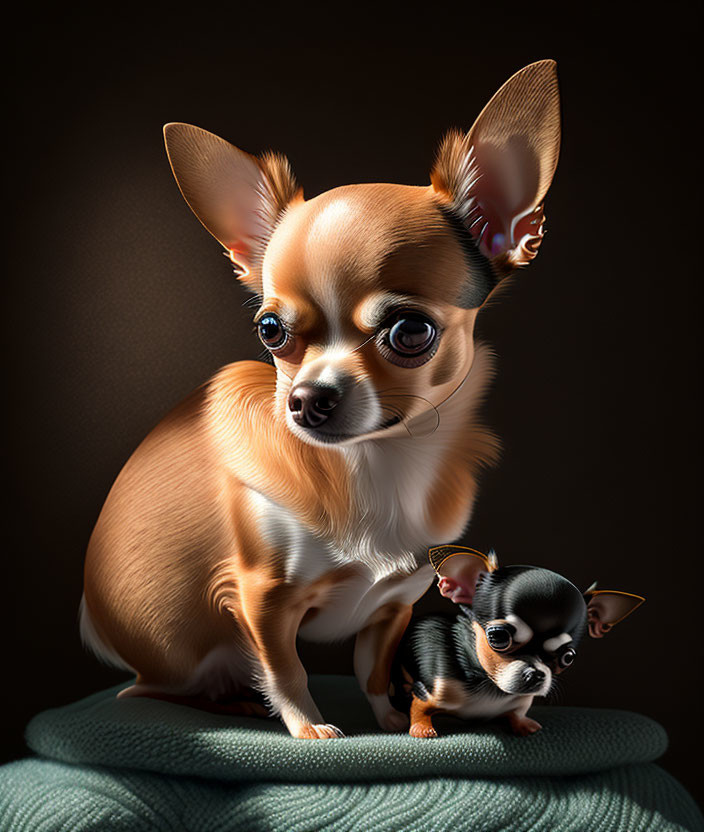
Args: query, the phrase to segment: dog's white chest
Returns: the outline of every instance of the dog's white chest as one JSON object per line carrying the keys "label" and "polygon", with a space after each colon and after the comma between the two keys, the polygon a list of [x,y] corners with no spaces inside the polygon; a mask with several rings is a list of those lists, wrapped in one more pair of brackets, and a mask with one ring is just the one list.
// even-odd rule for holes
{"label": "dog's white chest", "polygon": [[412,604],[424,594],[433,579],[432,567],[428,565],[420,568],[409,575],[396,573],[374,580],[367,567],[361,566],[359,574],[338,584],[320,597],[314,606],[315,614],[301,626],[299,633],[304,639],[312,641],[332,641],[350,636],[360,631],[379,608],[389,603]]}
{"label": "dog's white chest", "polygon": [[323,586],[311,601],[311,613],[298,632],[303,638],[314,641],[331,641],[345,638],[360,631],[379,608],[389,603],[412,604],[422,596],[432,582],[434,572],[430,564],[418,566],[416,559],[410,552],[399,550],[394,558],[388,551],[378,554],[367,534],[350,535],[346,547],[319,537],[303,526],[293,514],[259,494],[252,497],[261,535],[284,555],[286,581],[314,586],[319,579],[345,566],[344,575],[339,582],[320,582]]}

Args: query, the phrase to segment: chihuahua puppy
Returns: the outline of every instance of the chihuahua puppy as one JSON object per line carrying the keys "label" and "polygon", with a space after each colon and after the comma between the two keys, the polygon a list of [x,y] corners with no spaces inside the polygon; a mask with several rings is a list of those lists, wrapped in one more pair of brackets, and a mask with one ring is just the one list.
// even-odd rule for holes
{"label": "chihuahua puppy", "polygon": [[422,554],[437,539],[457,539],[469,521],[479,468],[494,459],[497,440],[477,422],[476,411],[492,371],[486,351],[472,342],[477,311],[504,277],[535,258],[543,235],[543,201],[556,167],[560,137],[559,97],[554,61],[540,61],[521,70],[496,93],[467,134],[452,131],[443,142],[427,186],[364,184],[340,187],[306,201],[285,158],[269,153],[257,159],[205,130],[180,122],[164,127],[168,157],[181,192],[202,224],[224,247],[242,283],[259,298],[254,325],[274,364],[246,361],[227,366],[168,415],[141,444],[120,473],[104,505],[88,547],[81,618],[83,640],[102,658],[137,673],[136,683],[121,696],[198,697],[216,702],[259,689],[295,738],[336,738],[341,732],[323,719],[308,690],[306,673],[296,653],[296,638],[332,642],[356,634],[354,669],[382,728],[396,731],[407,723],[387,698],[390,664],[415,602],[431,584],[434,573]]}
{"label": "chihuahua puppy", "polygon": [[392,698],[397,708],[410,712],[410,735],[417,737],[437,737],[432,721],[433,714],[441,712],[475,720],[506,716],[514,733],[523,737],[536,732],[542,725],[526,715],[535,697],[549,694],[554,678],[573,664],[580,639],[587,628],[592,637],[599,638],[643,603],[643,597],[618,591],[596,590],[596,583],[583,594],[570,581],[550,570],[531,566],[499,567],[493,551],[488,558],[473,549],[446,546],[430,549],[430,559],[439,576],[439,592],[461,606],[458,616],[430,615],[414,620],[405,632],[392,668]]}

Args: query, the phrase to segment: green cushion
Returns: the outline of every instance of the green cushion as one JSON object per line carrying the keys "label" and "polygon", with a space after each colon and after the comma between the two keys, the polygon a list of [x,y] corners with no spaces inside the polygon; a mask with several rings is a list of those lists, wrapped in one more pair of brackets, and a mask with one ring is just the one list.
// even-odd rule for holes
{"label": "green cushion", "polygon": [[325,676],[311,678],[311,690],[325,715],[349,734],[345,740],[304,741],[291,739],[279,721],[222,716],[149,699],[115,699],[120,686],[34,717],[27,729],[28,745],[45,759],[25,760],[0,768],[0,829],[21,832],[174,830],[180,832],[337,830],[491,832],[501,830],[541,832],[587,831],[632,832],[704,829],[704,823],[693,800],[676,781],[652,762],[666,749],[664,729],[648,718],[622,711],[553,707],[536,708],[531,712],[545,728],[527,739],[512,736],[501,723],[471,724],[447,718],[435,720],[443,737],[429,741],[379,733],[369,708],[353,678]]}
{"label": "green cushion", "polygon": [[417,739],[404,734],[381,734],[354,678],[341,676],[311,677],[311,691],[326,718],[346,732],[347,738],[311,741],[291,739],[279,720],[224,716],[146,698],[115,699],[118,686],[67,706],[41,713],[30,722],[26,734],[29,747],[42,756],[63,762],[131,768],[171,775],[192,775],[230,781],[346,782],[386,781],[399,778],[576,775],[655,760],[664,752],[668,741],[664,730],[649,718],[624,711],[560,707],[534,708],[530,714],[543,724],[543,730],[529,737],[513,737],[502,723],[472,724],[449,718],[436,718],[440,739]]}
{"label": "green cushion", "polygon": [[146,773],[75,766],[42,760],[27,760],[0,768],[0,829],[15,832],[255,832],[401,832],[614,832],[698,832],[703,822],[693,802],[679,784],[654,763],[626,766],[597,774],[569,777],[473,778],[469,779],[425,778],[421,780],[351,784],[227,783]]}

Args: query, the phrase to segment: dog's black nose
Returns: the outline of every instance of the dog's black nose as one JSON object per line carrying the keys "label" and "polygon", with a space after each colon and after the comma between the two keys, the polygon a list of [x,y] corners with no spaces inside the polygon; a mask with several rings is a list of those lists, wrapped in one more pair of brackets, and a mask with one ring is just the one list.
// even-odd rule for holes
{"label": "dog's black nose", "polygon": [[337,389],[310,382],[301,382],[294,387],[289,394],[288,405],[293,419],[298,425],[309,428],[316,428],[323,424],[340,401],[341,395]]}
{"label": "dog's black nose", "polygon": [[546,677],[545,672],[534,667],[530,667],[523,670],[522,675],[527,690],[531,690],[539,687],[544,682]]}

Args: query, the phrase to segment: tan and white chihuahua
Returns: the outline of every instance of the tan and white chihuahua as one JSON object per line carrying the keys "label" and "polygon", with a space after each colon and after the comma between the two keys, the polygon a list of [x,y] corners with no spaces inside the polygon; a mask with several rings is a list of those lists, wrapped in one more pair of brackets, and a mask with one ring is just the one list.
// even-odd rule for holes
{"label": "tan and white chihuahua", "polygon": [[196,216],[225,248],[242,282],[262,299],[254,320],[274,364],[247,361],[229,365],[177,407],[147,436],[120,473],[106,501],[88,546],[81,616],[82,639],[103,659],[137,673],[136,682],[122,696],[193,697],[217,701],[257,687],[295,738],[341,737],[337,727],[325,723],[307,688],[307,676],[296,652],[296,637],[329,643],[356,634],[353,668],[382,728],[402,731],[408,720],[389,703],[389,667],[415,603],[434,580],[427,547],[460,537],[470,518],[479,468],[495,457],[497,442],[476,420],[476,410],[492,371],[486,350],[472,344],[476,313],[502,278],[534,258],[543,235],[543,201],[556,167],[560,138],[559,92],[553,60],[525,66],[496,93],[468,133],[450,132],[442,143],[428,186],[363,184],[340,187],[305,201],[285,157],[269,154],[257,159],[205,130],[179,122],[165,126],[167,152],[180,189]]}

